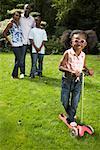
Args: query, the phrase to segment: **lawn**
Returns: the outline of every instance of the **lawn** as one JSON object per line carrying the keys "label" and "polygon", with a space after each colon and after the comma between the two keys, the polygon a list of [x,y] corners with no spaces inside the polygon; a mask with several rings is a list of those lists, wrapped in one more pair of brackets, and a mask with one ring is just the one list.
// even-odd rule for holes
{"label": "lawn", "polygon": [[[99,150],[100,148],[100,112],[99,114],[100,108],[100,56],[87,55],[87,63],[89,67],[94,69],[95,72],[93,77],[85,77],[85,82],[84,105],[84,122],[86,125],[90,124],[94,128],[95,132],[92,136],[85,134],[85,136],[81,138],[75,138],[70,135],[69,130],[64,124],[58,117],[59,113],[65,113],[60,101],[61,79],[62,73],[58,71],[58,66],[61,55],[49,55],[45,56],[44,61],[44,68],[43,73],[44,77],[40,80],[37,76],[35,79],[29,79],[29,77],[25,77],[25,79],[21,80],[15,80],[11,79],[11,74],[14,62],[14,58],[13,54],[5,53],[1,53],[0,56],[0,150]],[[26,74],[29,75],[30,69],[30,57],[27,53],[26,64]],[[80,120],[80,103],[77,112],[77,116]]]}

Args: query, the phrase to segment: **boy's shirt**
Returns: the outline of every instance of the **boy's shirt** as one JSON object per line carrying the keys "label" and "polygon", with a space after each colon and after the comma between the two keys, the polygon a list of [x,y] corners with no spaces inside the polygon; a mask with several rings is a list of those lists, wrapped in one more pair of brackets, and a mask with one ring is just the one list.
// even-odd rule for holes
{"label": "boy's shirt", "polygon": [[68,61],[67,59],[64,67],[66,67],[66,68],[71,70],[74,71],[79,71],[81,73],[83,69],[84,66],[85,54],[82,50],[79,56],[77,56],[77,55],[73,49],[74,48],[71,48],[66,51],[66,52],[68,55]]}
{"label": "boy's shirt", "polygon": [[[29,35],[29,39],[33,39],[35,45],[39,48],[41,45],[43,41],[47,41],[47,35],[45,30],[44,29],[33,27],[35,28],[32,28]],[[42,46],[41,51],[38,53],[45,54],[45,48],[46,47]],[[32,53],[37,53],[33,45],[32,48]]]}

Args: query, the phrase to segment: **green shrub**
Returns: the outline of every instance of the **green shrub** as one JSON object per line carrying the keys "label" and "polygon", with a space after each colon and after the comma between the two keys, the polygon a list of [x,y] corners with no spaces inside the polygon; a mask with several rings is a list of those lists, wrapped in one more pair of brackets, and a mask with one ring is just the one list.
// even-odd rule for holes
{"label": "green shrub", "polygon": [[100,43],[98,42],[97,44],[98,54],[100,54]]}
{"label": "green shrub", "polygon": [[52,38],[50,38],[46,44],[46,54],[61,54],[62,52],[62,48],[63,48],[58,37],[57,39],[56,36],[52,36]]}
{"label": "green shrub", "polygon": [[64,26],[55,26],[55,35],[58,37],[62,35],[62,34],[66,29],[66,27]]}

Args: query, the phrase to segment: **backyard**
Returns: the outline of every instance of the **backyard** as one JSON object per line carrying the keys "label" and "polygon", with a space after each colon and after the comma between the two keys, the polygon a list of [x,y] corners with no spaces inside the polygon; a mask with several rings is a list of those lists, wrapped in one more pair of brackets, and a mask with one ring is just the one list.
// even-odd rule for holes
{"label": "backyard", "polygon": [[[0,150],[91,150],[99,150],[100,146],[100,112],[99,114],[100,108],[100,56],[94,55],[87,55],[87,63],[89,67],[94,69],[94,77],[88,77],[90,76],[85,77],[84,110],[84,124],[93,126],[95,132],[92,136],[87,134],[86,134],[81,138],[75,138],[70,135],[69,130],[64,124],[57,116],[61,113],[65,113],[65,112],[60,101],[61,82],[61,78],[62,74],[58,69],[59,62],[62,55],[46,55],[44,59],[43,78],[39,79],[37,76],[35,79],[30,79],[28,76],[23,79],[15,80],[11,78],[11,74],[13,67],[14,61],[14,57],[12,53],[0,53]],[[31,55],[27,54],[26,63],[26,74],[29,75],[30,69],[30,56]],[[80,121],[80,103],[78,106],[77,116]]]}

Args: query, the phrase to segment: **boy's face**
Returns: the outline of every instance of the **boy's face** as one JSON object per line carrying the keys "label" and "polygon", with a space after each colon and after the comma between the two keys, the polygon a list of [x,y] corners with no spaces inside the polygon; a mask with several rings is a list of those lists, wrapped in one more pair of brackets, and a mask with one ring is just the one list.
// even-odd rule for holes
{"label": "boy's face", "polygon": [[41,22],[41,18],[39,17],[37,17],[35,18],[36,26],[39,27]]}
{"label": "boy's face", "polygon": [[77,51],[78,50],[82,51],[85,47],[87,45],[86,38],[84,34],[75,34],[72,36],[71,43],[71,44],[75,51],[76,50]]}

